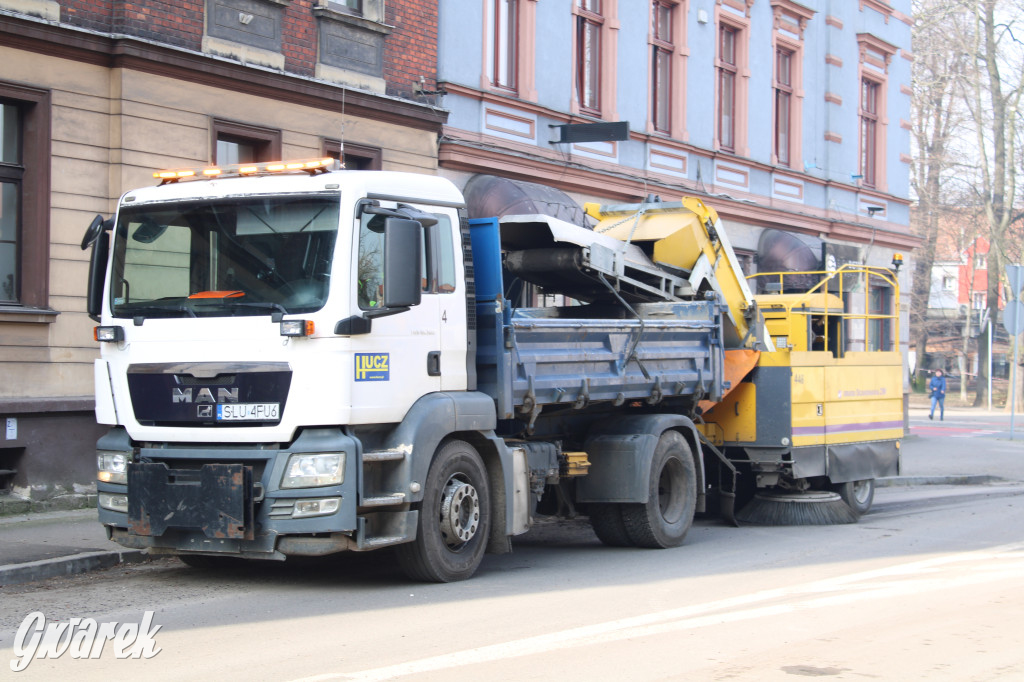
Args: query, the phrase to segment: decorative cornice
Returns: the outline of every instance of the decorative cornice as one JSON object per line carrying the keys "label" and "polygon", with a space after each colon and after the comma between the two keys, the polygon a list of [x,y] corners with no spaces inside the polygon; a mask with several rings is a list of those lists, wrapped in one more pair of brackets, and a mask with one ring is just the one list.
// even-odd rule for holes
{"label": "decorative cornice", "polygon": [[860,0],[860,10],[862,11],[866,6],[882,14],[886,23],[889,21],[889,17],[893,15],[894,11],[893,7],[881,0]]}
{"label": "decorative cornice", "polygon": [[808,23],[813,17],[816,12],[791,0],[771,0],[771,6],[773,11],[774,27],[777,30],[784,28],[782,24],[784,17],[795,24],[798,28],[798,33],[801,39]]}

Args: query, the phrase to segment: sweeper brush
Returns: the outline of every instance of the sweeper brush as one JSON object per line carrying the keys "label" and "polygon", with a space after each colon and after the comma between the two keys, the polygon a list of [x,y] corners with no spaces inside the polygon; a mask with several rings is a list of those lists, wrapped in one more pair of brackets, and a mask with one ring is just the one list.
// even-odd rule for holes
{"label": "sweeper brush", "polygon": [[737,520],[752,525],[776,526],[809,525],[831,525],[857,523],[859,517],[842,499],[837,493],[822,491],[811,491],[802,493],[786,492],[759,492],[736,516]]}

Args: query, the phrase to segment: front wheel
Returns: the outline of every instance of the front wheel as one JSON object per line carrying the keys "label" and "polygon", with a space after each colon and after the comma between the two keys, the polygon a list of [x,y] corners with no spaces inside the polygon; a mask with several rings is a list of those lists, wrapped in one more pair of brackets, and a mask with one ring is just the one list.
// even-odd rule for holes
{"label": "front wheel", "polygon": [[656,447],[652,462],[649,483],[649,501],[644,504],[622,504],[622,518],[627,533],[636,546],[648,548],[667,548],[681,545],[692,523],[696,505],[696,481],[695,466],[689,445],[679,432],[669,431],[662,435]]}
{"label": "front wheel", "polygon": [[409,578],[429,582],[450,582],[468,579],[474,574],[483,558],[490,530],[490,509],[489,488],[486,470],[478,453],[471,445],[462,441],[449,441],[440,448],[429,468],[422,501],[419,505],[416,540],[396,547],[399,565]]}
{"label": "front wheel", "polygon": [[870,509],[873,502],[874,488],[874,479],[864,479],[866,480],[852,481],[833,485],[832,490],[840,495],[846,504],[859,516],[867,513]]}

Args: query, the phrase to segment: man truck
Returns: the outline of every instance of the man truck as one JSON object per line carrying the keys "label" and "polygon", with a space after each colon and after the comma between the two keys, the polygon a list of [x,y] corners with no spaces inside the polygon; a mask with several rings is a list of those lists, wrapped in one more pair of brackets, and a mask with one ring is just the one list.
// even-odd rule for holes
{"label": "man truck", "polygon": [[[96,216],[81,245],[92,249],[87,304],[101,352],[95,363],[96,419],[111,428],[97,443],[99,516],[112,541],[204,566],[227,557],[272,560],[392,547],[403,572],[420,581],[455,581],[473,576],[486,552],[504,553],[540,514],[585,514],[605,544],[663,548],[681,545],[696,513],[716,505],[732,521],[738,504],[820,491],[864,513],[874,477],[896,473],[902,414],[898,354],[844,349],[845,329],[873,321],[851,319],[841,282],[879,276],[896,285],[889,271],[825,272],[815,292],[752,295],[716,213],[697,199],[586,208],[597,223],[592,230],[539,214],[468,220],[463,196],[449,180],[417,174],[334,170],[330,158],[302,162],[166,171],[155,174],[159,184],[126,192],[111,219]],[[540,306],[515,292],[534,287],[555,295],[560,305]],[[812,350],[812,325],[824,325],[828,349]]]}

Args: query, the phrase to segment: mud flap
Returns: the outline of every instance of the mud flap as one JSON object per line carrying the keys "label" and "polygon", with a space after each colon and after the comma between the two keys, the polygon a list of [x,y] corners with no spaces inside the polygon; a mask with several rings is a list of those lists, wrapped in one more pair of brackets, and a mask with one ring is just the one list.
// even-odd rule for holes
{"label": "mud flap", "polygon": [[129,533],[141,536],[162,536],[168,528],[201,529],[207,538],[254,540],[254,526],[253,475],[252,468],[241,464],[207,464],[198,470],[169,469],[165,463],[131,463],[128,467],[128,501]]}
{"label": "mud flap", "polygon": [[[704,449],[711,451],[718,459],[720,464],[718,468],[719,476],[718,488],[720,514],[727,522],[735,527],[739,527],[735,509],[738,472],[736,468],[721,451],[701,434],[700,440]],[[725,475],[725,469],[731,473],[731,485],[727,490],[724,479]]]}

